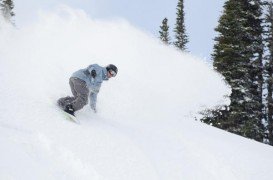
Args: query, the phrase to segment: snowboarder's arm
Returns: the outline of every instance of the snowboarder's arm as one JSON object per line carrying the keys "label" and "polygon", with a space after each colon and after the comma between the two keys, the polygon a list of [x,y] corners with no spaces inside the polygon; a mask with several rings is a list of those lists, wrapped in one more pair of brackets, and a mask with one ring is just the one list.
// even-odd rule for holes
{"label": "snowboarder's arm", "polygon": [[94,78],[96,77],[97,73],[95,67],[92,65],[90,65],[87,69],[88,73]]}
{"label": "snowboarder's arm", "polygon": [[90,104],[92,111],[93,109],[95,113],[96,111],[96,105],[97,99],[97,95],[99,92],[100,86],[102,85],[100,85],[98,86],[91,91],[90,96]]}
{"label": "snowboarder's arm", "polygon": [[96,105],[97,97],[97,93],[91,92],[90,95],[90,106],[93,111],[96,112]]}

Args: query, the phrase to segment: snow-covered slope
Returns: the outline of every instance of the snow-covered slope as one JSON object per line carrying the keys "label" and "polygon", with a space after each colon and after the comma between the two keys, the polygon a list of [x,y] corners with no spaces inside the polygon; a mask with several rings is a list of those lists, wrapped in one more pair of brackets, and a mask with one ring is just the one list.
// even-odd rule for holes
{"label": "snow-covered slope", "polygon": [[[56,11],[40,13],[40,20],[31,25],[15,29],[4,24],[0,23],[0,141],[0,179],[34,179],[49,179],[68,180],[72,179],[113,180],[177,180],[181,179],[192,180],[268,180],[273,174],[271,167],[273,160],[273,148],[211,127],[194,120],[194,117],[199,110],[228,102],[223,96],[229,93],[229,88],[225,85],[220,76],[200,60],[190,55],[180,53],[173,49],[162,44],[156,39],[134,27],[124,20],[118,19],[108,21],[91,19],[82,11],[60,6]],[[119,68],[118,76],[103,84],[98,97],[98,113],[94,114],[88,106],[76,114],[82,125],[68,121],[56,106],[56,99],[71,94],[68,83],[71,73],[92,63],[103,65],[111,63],[116,64]]]}

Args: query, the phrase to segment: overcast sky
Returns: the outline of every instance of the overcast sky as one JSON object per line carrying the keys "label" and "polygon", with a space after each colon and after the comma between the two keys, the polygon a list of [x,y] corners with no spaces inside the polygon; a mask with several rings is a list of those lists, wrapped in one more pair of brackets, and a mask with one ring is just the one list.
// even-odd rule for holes
{"label": "overcast sky", "polygon": [[[74,8],[82,9],[93,18],[110,19],[117,17],[120,17],[125,19],[135,26],[155,36],[158,36],[159,27],[165,16],[169,19],[170,31],[173,31],[176,17],[176,8],[178,0],[14,0],[16,17],[15,18],[15,22],[20,29],[20,27],[35,20],[38,11],[43,10],[52,9],[60,4],[65,4]],[[186,30],[189,37],[189,42],[187,45],[189,51],[195,55],[203,58],[210,59],[214,42],[213,39],[216,34],[214,30],[220,17],[225,0],[184,0],[185,6],[185,20]],[[172,36],[174,34],[170,32]]]}

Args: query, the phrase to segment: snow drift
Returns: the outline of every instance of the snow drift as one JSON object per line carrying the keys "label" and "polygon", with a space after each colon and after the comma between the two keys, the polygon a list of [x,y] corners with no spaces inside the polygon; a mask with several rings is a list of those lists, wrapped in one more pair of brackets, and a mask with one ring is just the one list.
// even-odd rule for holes
{"label": "snow drift", "polygon": [[[33,24],[15,29],[1,22],[0,27],[0,98],[1,102],[0,111],[0,179],[49,179],[136,180],[164,180],[193,179],[228,180],[233,179],[244,180],[257,179],[266,180],[273,175],[270,167],[273,157],[273,151],[271,147],[248,140],[202,124],[194,119],[198,111],[206,107],[230,103],[223,97],[231,92],[220,76],[199,59],[188,54],[184,54],[164,45],[155,38],[141,31],[122,19],[104,20],[96,20],[89,17],[85,12],[62,6],[52,12],[41,12],[39,20]],[[112,63],[118,66],[119,70],[117,77],[103,83],[98,99],[98,114],[93,114],[88,105],[76,114],[82,125],[67,121],[56,106],[56,99],[71,94],[67,80],[73,72],[92,63],[103,65]]]}

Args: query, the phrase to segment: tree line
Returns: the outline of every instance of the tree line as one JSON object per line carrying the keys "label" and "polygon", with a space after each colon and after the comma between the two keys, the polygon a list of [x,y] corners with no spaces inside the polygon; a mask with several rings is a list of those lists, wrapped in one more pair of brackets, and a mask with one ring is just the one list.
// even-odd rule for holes
{"label": "tree line", "polygon": [[226,107],[221,107],[211,110],[207,110],[202,121],[209,124],[257,141],[273,145],[273,124],[272,117],[273,113],[272,88],[273,76],[272,72],[273,64],[273,53],[272,49],[273,45],[272,33],[273,15],[272,1],[252,0],[228,0],[224,6],[224,12],[220,18],[218,26],[214,29],[220,34],[215,38],[214,52],[212,53],[213,65],[215,69],[223,75],[230,86],[232,90],[230,97],[231,104]]}
{"label": "tree line", "polygon": [[172,44],[180,50],[183,51],[187,50],[186,49],[186,44],[189,42],[188,37],[186,33],[185,22],[185,18],[184,20],[185,15],[184,10],[184,2],[183,0],[179,0],[176,8],[177,12],[176,15],[177,15],[175,27],[174,31],[175,33],[175,41],[171,43],[170,41],[169,30],[168,19],[166,18],[163,19],[162,24],[160,27],[159,36],[160,34],[159,38],[166,44]]}
{"label": "tree line", "polygon": [[[273,145],[273,101],[272,97],[273,85],[273,6],[272,1],[266,0],[227,0],[224,4],[222,13],[218,21],[218,25],[215,29],[218,35],[214,39],[215,42],[211,56],[213,62],[213,66],[215,70],[221,73],[227,83],[231,88],[230,101],[230,105],[226,106],[220,106],[213,109],[207,109],[202,112],[203,117],[201,121],[208,124],[225,130],[257,141]],[[176,42],[173,44],[179,47],[183,47],[187,41],[185,33],[183,5],[183,1],[179,0],[177,9]],[[168,32],[167,19],[165,18],[162,23],[160,34],[160,38],[164,43],[169,43]],[[179,31],[183,34],[178,34]]]}
{"label": "tree line", "polygon": [[15,16],[15,13],[13,12],[14,6],[13,0],[0,0],[0,13],[4,18],[7,22],[9,22],[13,24],[12,19],[13,16]]}

